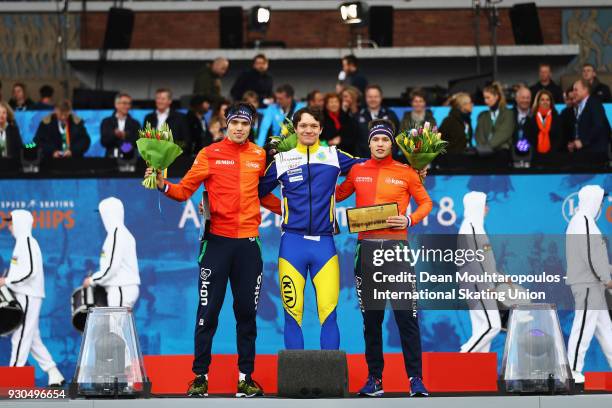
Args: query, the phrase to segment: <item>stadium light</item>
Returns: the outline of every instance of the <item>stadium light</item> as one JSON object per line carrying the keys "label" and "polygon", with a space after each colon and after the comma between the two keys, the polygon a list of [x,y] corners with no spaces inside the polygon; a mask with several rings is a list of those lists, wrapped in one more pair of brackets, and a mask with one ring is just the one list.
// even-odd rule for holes
{"label": "stadium light", "polygon": [[251,8],[249,15],[249,30],[263,32],[267,30],[270,21],[271,15],[271,10],[269,7],[255,6]]}
{"label": "stadium light", "polygon": [[363,2],[358,1],[354,2],[348,2],[342,3],[339,7],[339,9],[342,21],[345,24],[364,24],[366,21],[367,9],[367,5]]}

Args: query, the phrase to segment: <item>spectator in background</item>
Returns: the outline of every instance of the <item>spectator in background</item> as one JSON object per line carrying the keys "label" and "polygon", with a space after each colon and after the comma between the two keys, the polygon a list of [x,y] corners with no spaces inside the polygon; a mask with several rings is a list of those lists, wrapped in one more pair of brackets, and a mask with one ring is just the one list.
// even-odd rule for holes
{"label": "spectator in background", "polygon": [[482,154],[494,152],[507,152],[510,146],[515,128],[515,121],[512,112],[507,108],[504,94],[500,84],[496,82],[483,88],[483,95],[485,103],[489,109],[481,113],[478,117],[475,135],[478,150]]}
{"label": "spectator in background", "polygon": [[554,106],[554,99],[552,93],[542,88],[536,95],[531,109],[532,115],[530,115],[525,126],[525,131],[526,137],[535,154],[543,155],[552,152],[559,152],[566,151],[567,141],[563,139],[562,126],[561,120]]}
{"label": "spectator in background", "polygon": [[555,83],[552,79],[552,74],[551,65],[547,63],[540,63],[539,66],[539,81],[530,87],[530,91],[533,98],[542,89],[546,90],[552,94],[554,101],[560,102],[562,99],[562,90],[560,86]]}
{"label": "spectator in background", "polygon": [[369,122],[375,119],[383,119],[390,120],[394,125],[397,130],[399,127],[399,121],[395,113],[382,105],[383,97],[383,93],[381,87],[377,85],[369,85],[365,90],[365,99],[366,107],[362,108],[357,116],[358,130],[357,152],[360,157],[368,157],[371,155],[368,142],[368,136],[369,132],[368,127]]}
{"label": "spectator in background", "polygon": [[433,126],[437,125],[431,110],[427,109],[426,104],[426,94],[424,90],[420,88],[417,88],[411,91],[410,96],[412,110],[405,113],[402,119],[400,130],[407,130],[423,126],[424,122],[429,122]]}
{"label": "spectator in background", "polygon": [[87,151],[90,145],[90,138],[86,129],[83,121],[72,112],[72,106],[69,100],[65,100],[55,105],[54,112],[44,118],[41,122],[35,134],[34,141],[41,149],[43,158],[52,158],[56,159],[69,158],[82,158]]}
{"label": "spectator in background", "polygon": [[210,120],[209,125],[209,130],[211,137],[213,143],[223,140],[225,136],[223,130],[222,126],[221,119],[218,115],[213,115]]}
{"label": "spectator in background", "polygon": [[610,125],[606,116],[603,105],[599,98],[590,96],[590,85],[587,80],[582,79],[574,82],[574,93],[576,104],[576,133],[570,140],[568,144],[568,151],[573,152],[580,151],[592,153],[608,153],[610,137]]}
{"label": "spectator in background", "polygon": [[19,111],[23,111],[30,110],[34,103],[27,95],[26,85],[22,83],[15,83],[13,86],[11,99],[9,100],[9,104],[15,112]]}
{"label": "spectator in background", "polygon": [[305,106],[305,103],[294,101],[294,88],[290,85],[286,84],[278,87],[275,93],[275,103],[268,106],[264,112],[261,126],[258,133],[257,144],[262,147],[267,144],[267,140],[269,136],[280,134],[281,126],[286,117],[292,119],[294,112]]}
{"label": "spectator in background", "polygon": [[132,104],[132,99],[130,95],[126,93],[118,93],[115,98],[114,104],[115,110],[113,114],[102,121],[100,129],[101,141],[102,146],[106,148],[106,152],[105,157],[112,158],[132,158],[136,150],[136,141],[138,137],[138,131],[142,125],[129,114]]}
{"label": "spectator in background", "polygon": [[156,110],[146,115],[144,122],[146,127],[147,121],[154,128],[160,129],[163,124],[167,123],[172,132],[175,143],[182,147],[186,155],[191,154],[191,144],[190,137],[185,118],[183,114],[171,109],[172,101],[172,93],[170,89],[164,88],[156,89],[155,100]]}
{"label": "spectator in background", "polygon": [[271,76],[268,72],[269,62],[267,58],[264,54],[258,54],[253,59],[252,67],[239,75],[231,89],[230,93],[234,101],[241,101],[246,91],[254,91],[259,97],[259,102],[266,104],[270,103],[273,93],[273,80]]}
{"label": "spectator in background", "polygon": [[[532,102],[532,95],[530,89],[524,85],[520,85],[515,92],[515,103],[512,110],[514,121],[514,131],[512,139],[512,143],[515,149],[518,154],[524,154],[535,149],[535,146],[530,143],[531,141],[526,138],[526,125],[532,116],[531,106]],[[529,146],[525,146],[525,142],[529,142]]]}
{"label": "spectator in background", "polygon": [[217,103],[222,99],[221,92],[221,80],[226,74],[229,68],[229,61],[224,58],[217,58],[211,63],[205,64],[196,76],[193,89],[193,94],[204,95],[211,99],[212,103]]}
{"label": "spectator in background", "polygon": [[[575,99],[573,91],[573,85],[568,88],[564,94],[564,100],[566,107],[562,111],[560,115],[561,125],[562,129],[563,139],[568,143],[575,138],[576,130],[576,106]],[[567,147],[563,150],[567,152]]]}
{"label": "spectator in background", "polygon": [[259,102],[260,100],[257,94],[253,91],[248,91],[244,93],[242,98],[242,102],[248,103],[254,107],[257,113],[253,120],[251,124],[251,135],[249,136],[249,140],[254,143],[257,138],[258,133],[262,120],[263,115],[259,111]]}
{"label": "spectator in background", "polygon": [[590,95],[598,97],[601,102],[604,103],[612,102],[612,99],[610,89],[607,85],[599,81],[597,77],[597,73],[593,65],[588,63],[583,65],[582,70],[582,79],[586,80],[589,83],[591,91],[590,90]]}
{"label": "spectator in background", "polygon": [[469,94],[461,92],[452,96],[449,103],[451,107],[449,114],[443,121],[439,129],[443,139],[449,143],[446,149],[449,154],[460,154],[464,152],[468,146],[470,146],[473,133],[471,122],[471,115],[473,108],[473,103]]}
{"label": "spectator in background", "polygon": [[185,116],[186,123],[190,136],[190,145],[188,149],[192,154],[196,155],[202,148],[207,146],[213,142],[208,131],[208,127],[206,121],[205,116],[210,109],[210,102],[206,96],[200,95],[194,95],[190,101],[190,107]]}
{"label": "spectator in background", "polygon": [[319,139],[325,141],[330,146],[337,146],[342,150],[352,155],[355,155],[356,146],[355,142],[356,130],[355,122],[341,108],[341,104],[340,97],[334,93],[329,93],[325,96],[324,103],[325,104],[323,129]]}
{"label": "spectator in background", "polygon": [[6,103],[0,101],[0,158],[19,159],[22,146],[22,141],[19,130],[14,119],[14,114],[10,106]]}
{"label": "spectator in background", "polygon": [[356,87],[363,95],[368,84],[368,80],[363,76],[359,70],[358,64],[359,64],[357,57],[351,54],[343,57],[342,60],[342,69],[338,75],[338,79],[340,83],[343,87],[351,86]]}
{"label": "spectator in background", "polygon": [[323,93],[318,90],[314,90],[307,94],[307,107],[309,108],[313,108],[323,110],[324,108],[324,97]]}
{"label": "spectator in background", "polygon": [[49,85],[43,85],[39,90],[40,100],[31,107],[31,110],[53,110],[54,106],[53,101],[54,89]]}
{"label": "spectator in background", "polygon": [[347,113],[351,118],[356,118],[359,113],[360,109],[361,93],[358,89],[352,86],[348,86],[342,90],[341,94],[342,106],[343,111]]}
{"label": "spectator in background", "polygon": [[213,111],[212,116],[216,116],[220,122],[222,131],[225,132],[226,128],[227,128],[226,115],[226,111],[228,107],[229,107],[231,103],[227,100],[223,99],[218,103]]}
{"label": "spectator in background", "polygon": [[259,109],[260,105],[260,99],[258,95],[255,91],[247,91],[241,96],[241,101],[247,103],[251,105],[256,109]]}

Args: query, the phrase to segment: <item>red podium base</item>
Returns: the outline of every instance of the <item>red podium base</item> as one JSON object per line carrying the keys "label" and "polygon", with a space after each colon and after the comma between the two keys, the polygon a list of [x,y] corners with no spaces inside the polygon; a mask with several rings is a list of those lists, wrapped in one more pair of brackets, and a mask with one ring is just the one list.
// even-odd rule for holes
{"label": "red podium base", "polygon": [[584,387],[585,391],[612,391],[612,372],[584,372],[585,382]]}
{"label": "red podium base", "polygon": [[33,366],[15,367],[0,367],[0,389],[27,389],[35,387],[35,369]]}
{"label": "red podium base", "polygon": [[[497,357],[495,353],[423,353],[423,376],[425,384],[431,392],[497,392]],[[193,357],[189,355],[159,355],[144,357],[145,366],[152,385],[152,394],[184,394],[193,376],[191,369]],[[214,355],[209,373],[209,394],[224,394],[235,393],[238,374],[236,355]],[[409,392],[409,383],[405,370],[402,353],[387,353],[385,357],[385,368],[383,374],[384,388],[386,392]],[[267,393],[274,395],[277,391],[277,355],[257,355],[256,360],[254,377]],[[347,355],[349,375],[349,391],[354,394],[362,387],[368,373],[364,354]]]}
{"label": "red podium base", "polygon": [[442,352],[423,353],[423,376],[425,384],[430,392],[498,392],[497,377],[497,353],[464,353]]}

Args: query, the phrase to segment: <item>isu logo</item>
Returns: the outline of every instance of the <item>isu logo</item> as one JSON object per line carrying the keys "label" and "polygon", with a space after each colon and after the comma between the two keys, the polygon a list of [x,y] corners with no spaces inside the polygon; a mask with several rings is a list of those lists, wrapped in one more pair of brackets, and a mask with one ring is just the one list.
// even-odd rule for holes
{"label": "isu logo", "polygon": [[[578,208],[578,203],[579,201],[577,192],[574,192],[566,197],[563,203],[562,208],[562,214],[567,223],[568,223],[576,212]],[[601,207],[595,218],[596,222],[598,220],[601,214]],[[606,199],[604,196],[604,204]]]}
{"label": "isu logo", "polygon": [[405,185],[404,181],[402,180],[397,179],[388,177],[388,178],[385,179],[385,183],[395,185],[401,185],[401,186]]}
{"label": "isu logo", "polygon": [[234,165],[235,163],[235,161],[233,160],[216,160],[215,164],[220,165]]}
{"label": "isu logo", "polygon": [[297,295],[295,286],[293,280],[289,276],[285,275],[281,281],[281,290],[284,304],[289,308],[293,308],[295,306],[296,302]]}

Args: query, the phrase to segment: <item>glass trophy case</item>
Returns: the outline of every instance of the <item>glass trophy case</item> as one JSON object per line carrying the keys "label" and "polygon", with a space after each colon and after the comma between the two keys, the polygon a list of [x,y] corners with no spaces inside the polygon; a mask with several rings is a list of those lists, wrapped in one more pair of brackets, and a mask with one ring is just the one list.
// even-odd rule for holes
{"label": "glass trophy case", "polygon": [[150,383],[146,375],[132,311],[126,307],[96,307],[89,309],[76,369],[70,389],[71,398],[86,397],[134,398],[141,397],[148,397],[150,393]]}
{"label": "glass trophy case", "polygon": [[569,365],[564,341],[559,322],[555,305],[549,304],[524,304],[512,306],[508,326],[508,330],[503,357],[501,377],[501,385],[502,391],[513,393],[572,393],[574,384]]}

